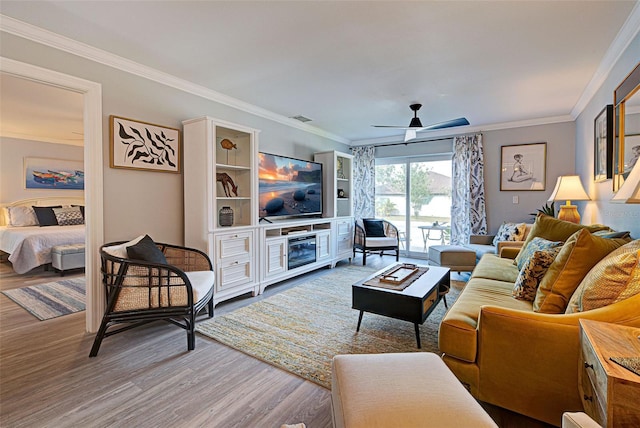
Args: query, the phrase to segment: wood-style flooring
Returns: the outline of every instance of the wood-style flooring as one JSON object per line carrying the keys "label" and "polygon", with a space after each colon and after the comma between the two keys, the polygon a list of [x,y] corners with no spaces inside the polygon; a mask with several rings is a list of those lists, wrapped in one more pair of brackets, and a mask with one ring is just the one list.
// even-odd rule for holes
{"label": "wood-style flooring", "polygon": [[[0,427],[11,427],[278,427],[282,424],[304,422],[308,428],[331,428],[330,391],[310,382],[197,334],[195,351],[187,352],[186,334],[183,330],[164,323],[155,323],[104,339],[97,358],[88,358],[94,335],[85,332],[85,313],[81,312],[45,321],[38,320],[5,296],[0,294]],[[7,261],[0,264],[0,290],[59,280],[58,274],[38,268],[25,275],[16,275]],[[215,308],[216,315],[224,314],[294,286],[307,279],[330,272],[325,268],[267,288],[264,294],[253,298],[249,296],[222,303]],[[489,406],[490,412],[502,427],[544,426],[520,416]],[[368,257],[368,265],[381,268],[392,262],[393,257]],[[84,275],[79,271],[66,277]],[[361,265],[361,256],[353,262]]]}

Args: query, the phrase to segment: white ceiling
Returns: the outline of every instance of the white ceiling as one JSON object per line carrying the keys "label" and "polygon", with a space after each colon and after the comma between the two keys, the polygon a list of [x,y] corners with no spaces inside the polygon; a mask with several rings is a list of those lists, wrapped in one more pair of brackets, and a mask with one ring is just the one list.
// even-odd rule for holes
{"label": "white ceiling", "polygon": [[355,142],[405,134],[401,131],[375,128],[371,124],[408,125],[412,113],[407,106],[414,101],[424,104],[419,114],[424,125],[464,116],[474,129],[501,123],[535,121],[542,123],[569,119],[609,49],[637,2],[633,1],[209,1],[72,1],[30,2],[2,0],[1,13],[256,106],[286,117],[302,115],[312,119],[311,125]]}

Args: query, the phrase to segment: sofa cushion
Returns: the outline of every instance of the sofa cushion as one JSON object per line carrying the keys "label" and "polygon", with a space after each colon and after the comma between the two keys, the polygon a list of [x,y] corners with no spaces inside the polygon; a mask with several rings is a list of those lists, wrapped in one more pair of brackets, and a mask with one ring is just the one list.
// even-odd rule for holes
{"label": "sofa cushion", "polygon": [[167,260],[161,250],[156,245],[152,238],[147,235],[145,235],[140,241],[126,248],[128,258],[135,260],[140,260],[154,263],[167,264]]}
{"label": "sofa cushion", "polygon": [[463,246],[476,253],[475,254],[477,262],[486,254],[496,254],[496,247],[492,245],[478,244],[466,244]]}
{"label": "sofa cushion", "polygon": [[503,223],[498,230],[493,240],[493,245],[496,246],[498,242],[503,241],[523,241],[525,237],[526,225],[525,223]]}
{"label": "sofa cushion", "polygon": [[582,312],[599,308],[621,301],[640,293],[640,240],[635,240],[618,248],[606,256],[593,267],[585,277],[576,290],[570,300],[566,313]]}
{"label": "sofa cushion", "polygon": [[537,237],[532,239],[526,247],[521,249],[520,254],[516,258],[514,263],[516,263],[518,270],[522,270],[536,251],[540,251],[558,247],[562,247],[563,243],[562,241],[552,241],[539,237]]}
{"label": "sofa cushion", "polygon": [[[598,224],[587,226],[573,223],[561,220],[539,213],[523,245],[523,251],[532,239],[539,237],[552,241],[565,241],[574,233],[583,228],[587,228],[591,232],[602,230],[610,230],[608,226]],[[517,263],[522,256],[522,251],[516,258]]]}
{"label": "sofa cushion", "polygon": [[363,223],[365,231],[367,237],[385,237],[384,228],[382,220],[367,219],[363,219]]}
{"label": "sofa cushion", "polygon": [[365,246],[371,249],[382,247],[393,247],[398,245],[398,240],[393,237],[367,237],[365,240]]}
{"label": "sofa cushion", "polygon": [[555,247],[546,250],[536,251],[528,260],[520,271],[514,285],[513,296],[517,299],[531,301],[535,300],[537,290],[545,274],[555,259],[561,247]]}
{"label": "sofa cushion", "polygon": [[494,254],[485,254],[472,272],[471,278],[484,278],[507,282],[511,283],[512,286],[518,275],[518,270],[513,264],[513,260],[502,258]]}
{"label": "sofa cushion", "polygon": [[570,298],[587,273],[605,256],[617,248],[625,244],[626,240],[620,238],[608,239],[592,235],[586,228],[574,233],[565,243],[545,275],[538,289],[533,307],[535,312],[552,313],[564,313]]}

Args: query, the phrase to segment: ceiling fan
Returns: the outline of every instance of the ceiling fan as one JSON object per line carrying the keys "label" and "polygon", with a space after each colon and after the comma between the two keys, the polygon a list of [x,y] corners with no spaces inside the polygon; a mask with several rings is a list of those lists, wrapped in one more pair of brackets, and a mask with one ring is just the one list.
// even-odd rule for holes
{"label": "ceiling fan", "polygon": [[403,126],[381,125],[372,125],[375,127],[394,128],[406,130],[404,141],[406,142],[410,140],[415,139],[418,131],[441,129],[460,126],[469,125],[469,121],[463,117],[423,126],[417,115],[418,110],[423,106],[416,103],[409,106],[414,113],[414,115],[408,127]]}

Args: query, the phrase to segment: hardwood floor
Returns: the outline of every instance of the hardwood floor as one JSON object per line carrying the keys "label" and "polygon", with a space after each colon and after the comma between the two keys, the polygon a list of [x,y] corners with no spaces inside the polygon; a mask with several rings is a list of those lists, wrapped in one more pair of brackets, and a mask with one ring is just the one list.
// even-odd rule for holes
{"label": "hardwood floor", "polygon": [[[116,426],[139,427],[278,427],[282,424],[304,422],[308,428],[331,427],[330,391],[310,382],[197,334],[195,351],[187,352],[186,333],[165,323],[155,323],[105,339],[96,359],[87,357],[95,335],[85,333],[85,316],[83,312],[45,321],[39,321],[5,296],[0,294],[0,427],[95,427]],[[58,280],[58,274],[37,269],[25,275],[16,275],[6,261],[0,264],[0,290]],[[315,276],[327,273],[329,269],[321,269],[310,274],[268,287],[263,295],[253,298],[239,298],[216,306],[216,315],[220,315],[265,298]],[[502,426],[544,426],[524,424],[518,417],[497,409],[497,418]],[[367,265],[383,267],[392,262],[392,257],[369,257]]]}

